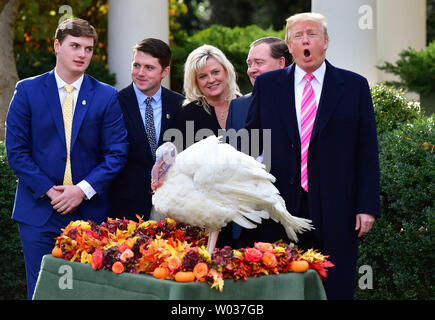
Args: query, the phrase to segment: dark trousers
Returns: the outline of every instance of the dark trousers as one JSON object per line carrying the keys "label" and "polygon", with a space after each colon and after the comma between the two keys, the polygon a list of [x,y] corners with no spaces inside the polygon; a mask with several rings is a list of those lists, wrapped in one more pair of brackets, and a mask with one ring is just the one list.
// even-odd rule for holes
{"label": "dark trousers", "polygon": [[32,299],[39,273],[43,255],[50,254],[55,244],[55,238],[61,234],[61,229],[66,227],[70,221],[78,220],[82,219],[81,215],[77,212],[67,215],[61,215],[56,212],[54,212],[44,226],[34,226],[22,223],[19,223],[19,233],[22,244],[25,262],[27,282],[28,300]]}
{"label": "dark trousers", "polygon": [[[299,248],[306,250],[313,248],[314,249],[322,250],[323,246],[323,243],[320,236],[318,232],[311,230],[298,235],[299,240],[297,244]],[[309,212],[308,198],[308,194],[301,186],[300,190],[299,203],[298,216],[307,219],[311,219],[311,216]]]}

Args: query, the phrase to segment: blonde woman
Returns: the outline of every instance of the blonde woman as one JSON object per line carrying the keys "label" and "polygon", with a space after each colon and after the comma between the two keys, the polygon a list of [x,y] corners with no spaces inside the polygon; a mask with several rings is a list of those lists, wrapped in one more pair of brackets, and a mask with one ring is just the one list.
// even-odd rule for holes
{"label": "blonde woman", "polygon": [[184,76],[184,91],[186,98],[182,108],[176,116],[175,125],[183,134],[184,145],[183,149],[207,136],[213,134],[218,135],[220,130],[225,129],[228,113],[230,101],[241,95],[237,84],[235,71],[233,66],[220,49],[210,45],[202,45],[190,53],[185,63]]}

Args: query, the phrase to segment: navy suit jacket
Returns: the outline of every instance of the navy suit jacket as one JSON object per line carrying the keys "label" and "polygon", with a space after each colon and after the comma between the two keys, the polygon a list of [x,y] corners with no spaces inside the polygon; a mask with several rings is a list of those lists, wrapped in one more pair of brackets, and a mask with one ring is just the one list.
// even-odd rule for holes
{"label": "navy suit jacket", "polygon": [[[6,121],[6,145],[8,161],[18,180],[15,203],[12,217],[17,221],[35,226],[43,226],[54,211],[50,204],[51,200],[45,194],[53,185],[62,185],[66,163],[66,150],[64,124],[56,80],[53,71],[18,82],[9,109]],[[74,113],[71,138],[71,167],[73,183],[76,184],[84,179],[98,192],[89,200],[84,200],[77,209],[85,220],[102,221],[108,216],[108,195],[107,188],[117,173],[125,165],[128,148],[125,129],[115,89],[85,74],[80,90]]]}
{"label": "navy suit jacket", "polygon": [[[154,164],[144,125],[139,108],[136,95],[134,91],[133,84],[131,84],[119,92],[118,96],[128,134],[128,139],[130,146],[127,163],[113,182],[110,191],[111,208],[110,213],[111,217],[125,218],[133,220],[137,220],[136,215],[143,216],[146,221],[149,217],[152,206],[151,199],[152,192],[151,187],[151,170]],[[181,94],[172,91],[162,87],[162,114],[160,135],[158,145],[163,143],[163,137],[165,130],[172,128],[175,113],[180,109],[184,98]]]}
{"label": "navy suit jacket", "polygon": [[[347,282],[348,289],[353,291],[357,252],[357,233],[355,227],[357,213],[367,213],[380,216],[378,146],[375,119],[369,86],[366,79],[355,73],[334,67],[326,60],[326,71],[308,153],[308,178],[309,184],[308,205],[316,232],[322,240],[324,253],[331,255],[331,259],[336,265],[331,272]],[[288,211],[292,214],[298,215],[298,205],[300,190],[300,139],[296,116],[294,90],[294,64],[286,68],[263,74],[256,78],[251,105],[247,121],[247,129],[271,129],[271,172],[277,179],[275,184],[285,201]],[[283,228],[277,223],[266,221],[261,227],[261,241],[275,241],[286,236]]]}
{"label": "navy suit jacket", "polygon": [[231,128],[235,129],[237,131],[246,126],[246,120],[249,108],[252,98],[251,92],[245,95],[236,99],[234,99],[230,102],[229,111],[226,123],[226,128],[227,130]]}

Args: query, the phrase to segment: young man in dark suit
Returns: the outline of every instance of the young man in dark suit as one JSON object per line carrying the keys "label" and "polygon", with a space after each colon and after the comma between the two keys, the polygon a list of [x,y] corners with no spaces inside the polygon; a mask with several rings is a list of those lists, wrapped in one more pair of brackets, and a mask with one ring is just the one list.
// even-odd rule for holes
{"label": "young man in dark suit", "polygon": [[172,128],[172,124],[175,114],[181,107],[184,97],[180,94],[161,86],[161,82],[170,72],[171,51],[168,45],[159,39],[148,38],[141,41],[134,47],[131,72],[132,78],[132,83],[120,91],[118,96],[127,130],[130,147],[126,165],[113,182],[110,188],[111,209],[110,209],[111,217],[137,220],[136,215],[142,216],[145,220],[149,219],[152,207],[151,198],[151,170],[154,164],[156,148],[164,142],[163,137],[165,130]]}
{"label": "young man in dark suit", "polygon": [[[380,215],[378,147],[375,118],[368,81],[358,74],[334,67],[325,59],[329,41],[325,17],[315,13],[296,14],[287,20],[286,41],[295,63],[284,69],[273,71],[256,77],[247,123],[247,129],[269,129],[271,133],[271,172],[277,179],[275,184],[285,200],[288,211],[294,215],[311,219],[316,229],[301,235],[299,245],[306,250],[313,247],[329,255],[335,266],[329,270],[325,286],[328,299],[353,299],[358,249],[358,238],[369,231],[376,217]],[[275,241],[286,237],[284,230],[279,224],[265,220],[260,229],[260,241]]]}
{"label": "young man in dark suit", "polygon": [[6,121],[6,147],[9,164],[18,178],[17,193],[12,218],[19,222],[20,237],[22,242],[27,274],[28,298],[32,298],[43,255],[50,253],[61,230],[74,220],[92,220],[98,223],[104,222],[108,214],[108,196],[107,187],[126,161],[128,146],[124,124],[115,89],[85,74],[91,60],[97,40],[97,35],[93,27],[85,20],[75,18],[63,21],[56,30],[54,49],[56,56],[56,66],[51,72],[17,82],[16,90],[11,102]]}

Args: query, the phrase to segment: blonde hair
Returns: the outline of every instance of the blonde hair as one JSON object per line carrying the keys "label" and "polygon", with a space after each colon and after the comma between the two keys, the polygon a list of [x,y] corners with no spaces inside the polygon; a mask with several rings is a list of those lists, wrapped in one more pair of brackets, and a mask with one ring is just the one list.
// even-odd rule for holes
{"label": "blonde hair", "polygon": [[213,46],[205,44],[192,51],[187,58],[184,68],[184,91],[186,98],[183,104],[183,106],[193,101],[199,101],[206,111],[209,112],[209,107],[204,96],[198,87],[196,80],[196,74],[200,69],[204,67],[208,58],[214,58],[220,63],[226,72],[226,88],[228,95],[224,98],[229,101],[241,95],[239,88],[236,82],[236,75],[234,67],[221,50]]}
{"label": "blonde hair", "polygon": [[301,13],[290,16],[286,21],[286,32],[285,39],[287,43],[289,43],[291,38],[291,29],[294,24],[298,22],[306,21],[310,21],[319,24],[323,32],[323,36],[324,40],[329,40],[329,37],[327,31],[327,25],[326,18],[322,15],[318,13],[304,12],[306,13]]}

